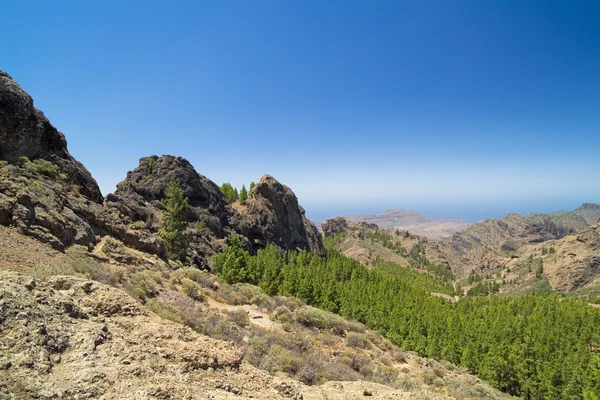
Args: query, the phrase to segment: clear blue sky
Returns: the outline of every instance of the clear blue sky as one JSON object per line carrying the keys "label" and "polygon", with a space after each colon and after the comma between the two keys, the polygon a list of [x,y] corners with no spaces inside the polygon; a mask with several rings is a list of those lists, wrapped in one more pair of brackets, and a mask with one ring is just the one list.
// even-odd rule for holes
{"label": "clear blue sky", "polygon": [[430,215],[454,215],[472,221],[487,217],[500,217],[510,211],[526,212],[576,208],[582,201],[600,202],[600,1],[457,0],[376,1],[232,1],[0,0],[0,68],[10,73],[34,99],[56,127],[66,135],[71,153],[86,165],[98,181],[105,195],[146,155],[174,154],[188,158],[198,171],[219,184],[228,181],[238,187],[268,173],[294,189],[310,218],[317,220],[340,214],[378,212],[388,208],[408,208]]}

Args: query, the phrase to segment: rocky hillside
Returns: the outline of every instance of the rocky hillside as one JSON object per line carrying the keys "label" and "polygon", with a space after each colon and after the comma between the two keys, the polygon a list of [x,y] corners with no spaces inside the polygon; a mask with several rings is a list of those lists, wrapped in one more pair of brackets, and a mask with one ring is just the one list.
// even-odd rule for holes
{"label": "rocky hillside", "polygon": [[381,229],[392,230],[407,230],[414,234],[424,236],[433,240],[437,240],[451,236],[454,233],[463,230],[469,226],[470,224],[457,218],[428,218],[416,212],[402,209],[393,209],[374,215],[351,215],[346,217],[347,220],[355,222],[365,222],[375,224]]}
{"label": "rocky hillside", "polygon": [[259,288],[247,285],[227,285],[211,274],[196,269],[173,266],[156,256],[129,248],[117,240],[105,236],[91,252],[75,244],[63,253],[12,228],[0,227],[0,308],[0,398],[13,399],[38,398],[169,399],[223,399],[246,398],[271,399],[341,399],[371,397],[381,399],[446,398],[499,399],[510,398],[449,363],[440,363],[398,349],[376,332],[369,331],[362,325],[305,305],[297,299],[265,296]]}
{"label": "rocky hillside", "polygon": [[77,187],[79,192],[94,202],[100,202],[102,198],[98,185],[87,169],[70,155],[68,151],[65,136],[54,127],[50,123],[41,111],[34,107],[33,100],[7,73],[0,71],[0,159],[14,164],[22,157],[27,157],[32,160],[37,159],[47,160],[59,166],[61,171],[66,176],[65,180]]}
{"label": "rocky hillside", "polygon": [[33,105],[33,100],[5,72],[0,74],[0,225],[17,227],[20,232],[48,243],[56,249],[63,250],[75,244],[84,245],[91,249],[105,236],[115,237],[131,247],[165,257],[165,246],[158,233],[162,227],[162,204],[167,184],[172,177],[176,177],[181,184],[189,203],[185,211],[188,224],[187,233],[191,238],[186,257],[186,263],[204,268],[208,268],[208,258],[220,250],[235,233],[249,250],[255,250],[265,246],[268,240],[283,249],[305,249],[324,254],[321,238],[313,224],[307,220],[293,191],[269,176],[263,177],[245,206],[237,209],[228,205],[216,184],[197,172],[186,159],[167,155],[141,158],[137,168],[129,172],[124,180],[118,184],[116,192],[103,198],[95,181],[87,170],[68,153],[65,137]]}
{"label": "rocky hillside", "polygon": [[501,220],[489,219],[473,225],[463,231],[455,233],[451,237],[436,243],[432,243],[426,248],[435,262],[449,266],[457,275],[462,276],[475,272],[491,270],[503,265],[523,246],[560,239],[569,235],[582,231],[590,226],[589,221],[596,221],[600,216],[600,205],[587,203],[570,212],[560,212],[549,214],[532,214],[524,216],[516,214],[511,214]]}
{"label": "rocky hillside", "polygon": [[566,292],[577,291],[584,293],[589,291],[596,292],[600,289],[600,221],[576,234],[569,235],[559,239],[523,246],[506,262],[505,269],[511,272],[505,272],[505,279],[512,282],[520,282],[516,289],[522,291],[521,287],[530,285],[540,278],[546,279],[553,290]]}
{"label": "rocky hillside", "polygon": [[395,348],[389,341],[359,324],[307,306],[294,298],[268,298],[257,286],[228,286],[213,275],[168,259],[160,236],[166,187],[174,176],[189,202],[183,213],[190,241],[185,258],[186,265],[209,269],[208,260],[236,235],[250,252],[272,243],[284,250],[302,249],[324,254],[320,233],[307,219],[292,190],[266,174],[252,190],[247,201],[228,205],[218,187],[183,158],[165,155],[144,157],[111,194],[103,197],[90,173],[68,153],[65,137],[33,105],[33,101],[6,73],[0,73],[0,348],[0,398],[201,399],[261,398],[322,399],[371,397],[384,399],[421,398],[443,399],[458,395],[476,398],[508,398],[450,364],[441,364]]}

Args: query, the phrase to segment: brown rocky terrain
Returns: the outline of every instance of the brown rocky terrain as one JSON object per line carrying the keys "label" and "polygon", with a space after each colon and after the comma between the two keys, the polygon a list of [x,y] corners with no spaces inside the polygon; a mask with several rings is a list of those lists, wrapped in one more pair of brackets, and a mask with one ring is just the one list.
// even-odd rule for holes
{"label": "brown rocky terrain", "polygon": [[489,271],[502,266],[524,246],[560,239],[569,235],[575,234],[589,227],[588,220],[600,218],[600,205],[587,203],[577,209],[570,212],[559,212],[551,214],[532,214],[524,216],[516,214],[511,214],[501,220],[489,219],[473,225],[463,231],[456,233],[449,238],[436,243],[430,243],[427,247],[427,251],[432,260],[438,264],[450,266],[453,272],[459,276],[464,276],[474,272],[482,272]]}
{"label": "brown rocky terrain", "polygon": [[374,215],[351,215],[346,217],[347,220],[355,222],[366,222],[376,224],[379,228],[393,231],[397,229],[400,230],[407,230],[414,234],[426,237],[432,240],[438,240],[449,237],[456,232],[466,229],[470,224],[457,218],[428,218],[414,211],[401,209],[393,209]]}
{"label": "brown rocky terrain", "polygon": [[[506,266],[516,277],[523,274],[524,266],[531,260],[540,260],[543,268],[542,278],[547,279],[553,290],[568,292],[583,288],[600,285],[597,280],[600,272],[600,221],[579,233],[566,236],[560,239],[548,241],[543,243],[524,246],[511,259],[506,261]],[[534,270],[522,281],[526,284],[536,279]],[[510,280],[512,274],[506,274]]]}
{"label": "brown rocky terrain", "polygon": [[[258,289],[248,285],[232,286],[219,282],[214,275],[194,269],[173,267],[156,256],[132,249],[113,239],[104,238],[91,253],[74,245],[65,254],[11,228],[0,227],[0,243],[7,251],[0,253],[0,374],[0,398],[14,399],[31,398],[180,399],[224,399],[247,398],[270,399],[338,399],[370,397],[384,399],[509,398],[448,363],[438,363],[398,349],[378,334],[361,325],[304,305],[294,299],[260,297]],[[309,325],[313,314],[320,322],[326,317],[333,328]]]}
{"label": "brown rocky terrain", "polygon": [[[169,156],[144,157],[118,186],[116,193],[102,197],[90,173],[69,155],[64,138],[33,105],[31,98],[5,73],[0,73],[0,159],[0,398],[205,399],[263,398],[318,399],[374,397],[384,399],[509,398],[462,370],[400,350],[376,332],[369,331],[363,325],[308,306],[295,298],[267,297],[257,286],[225,284],[212,274],[189,266],[208,268],[207,260],[235,235],[251,251],[273,242],[283,250],[305,249],[323,254],[323,245],[315,226],[307,220],[292,190],[269,176],[264,176],[244,204],[227,205],[217,185],[201,175],[184,158]],[[162,227],[162,206],[166,185],[172,176],[178,178],[189,204],[184,212],[191,241],[184,264],[167,259],[159,232]]]}

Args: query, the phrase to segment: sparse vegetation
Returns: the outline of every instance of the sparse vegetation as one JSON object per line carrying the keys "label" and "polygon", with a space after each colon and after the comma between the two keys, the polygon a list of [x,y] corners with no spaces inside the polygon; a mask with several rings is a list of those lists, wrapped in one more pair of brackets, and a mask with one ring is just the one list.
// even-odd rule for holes
{"label": "sparse vegetation", "polygon": [[56,165],[49,161],[44,159],[36,159],[32,161],[27,157],[20,157],[18,164],[24,168],[32,172],[39,173],[55,179],[59,177],[60,172],[60,168]]}

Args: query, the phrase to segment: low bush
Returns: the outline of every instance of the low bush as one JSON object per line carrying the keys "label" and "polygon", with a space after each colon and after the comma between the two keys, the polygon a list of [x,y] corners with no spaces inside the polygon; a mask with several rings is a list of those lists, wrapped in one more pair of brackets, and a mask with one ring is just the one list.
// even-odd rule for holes
{"label": "low bush", "polygon": [[200,285],[194,281],[188,278],[181,278],[181,285],[185,294],[192,299],[198,301],[204,301],[204,296],[202,293],[202,289]]}
{"label": "low bush", "polygon": [[156,296],[158,292],[157,282],[155,278],[149,275],[148,271],[141,271],[133,274],[130,279],[130,283],[133,290],[133,294],[139,298],[140,300],[145,301],[147,298]]}
{"label": "low bush", "polygon": [[227,312],[227,316],[229,320],[237,325],[242,328],[248,326],[250,322],[248,313],[246,311],[242,310],[233,310]]}
{"label": "low bush", "polygon": [[148,300],[145,304],[147,308],[164,319],[166,319],[180,323],[184,323],[177,309],[174,305],[156,298]]}
{"label": "low bush", "polygon": [[359,333],[353,332],[349,332],[346,336],[346,342],[348,346],[357,348],[366,349],[370,348],[371,344],[369,339],[367,335]]}
{"label": "low bush", "polygon": [[30,161],[28,157],[21,157],[19,160],[19,165],[30,171],[42,174],[52,178],[58,178],[60,173],[60,169],[58,166],[47,160],[41,159],[35,159],[34,161]]}

